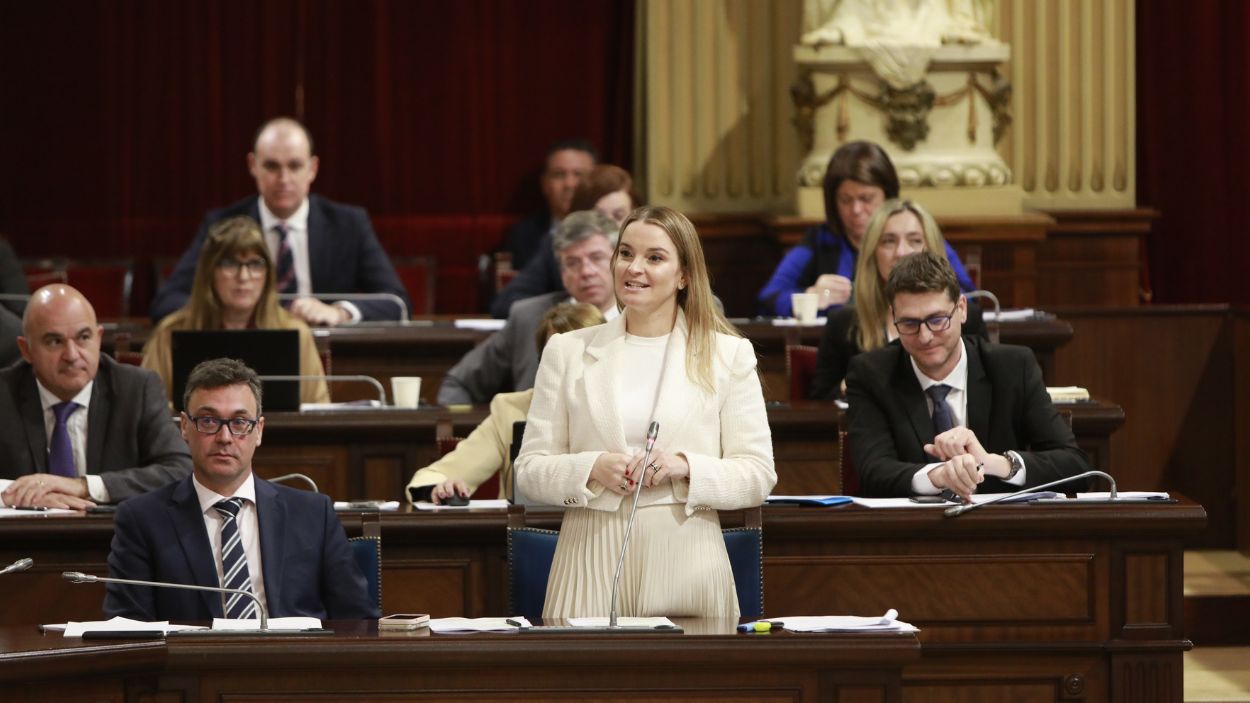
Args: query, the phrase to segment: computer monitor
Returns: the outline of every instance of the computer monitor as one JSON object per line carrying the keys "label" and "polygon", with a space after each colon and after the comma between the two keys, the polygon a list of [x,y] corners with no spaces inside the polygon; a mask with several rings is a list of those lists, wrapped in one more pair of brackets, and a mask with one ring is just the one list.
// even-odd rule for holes
{"label": "computer monitor", "polygon": [[[203,331],[174,330],[171,337],[173,384],[173,398],[180,411],[187,378],[193,367],[204,361],[223,357],[241,360],[261,376],[276,375],[294,376],[300,374],[299,334],[297,330],[264,330],[251,329]],[[300,385],[298,381],[271,381],[263,383],[263,411],[298,411],[300,404]]]}

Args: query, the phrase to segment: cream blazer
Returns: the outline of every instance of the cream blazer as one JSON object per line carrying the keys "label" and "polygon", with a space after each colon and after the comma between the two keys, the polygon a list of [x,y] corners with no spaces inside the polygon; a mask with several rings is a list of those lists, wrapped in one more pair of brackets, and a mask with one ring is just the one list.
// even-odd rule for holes
{"label": "cream blazer", "polygon": [[[681,453],[690,465],[690,478],[643,490],[639,505],[686,503],[686,514],[709,509],[736,510],[761,504],[776,483],[771,436],[752,344],[746,339],[715,334],[714,373],[715,392],[709,394],[686,375],[687,324],[681,311],[671,337],[655,417],[659,424],[656,447],[673,454]],[[615,379],[631,374],[622,362],[625,338],[625,315],[608,323],[552,336],[543,352],[521,452],[516,462],[517,482],[525,495],[546,503],[614,512],[623,498],[589,478],[594,461],[604,452],[629,453],[619,412]]]}
{"label": "cream blazer", "polygon": [[[533,388],[524,391],[496,394],[490,404],[490,415],[464,439],[457,444],[455,449],[428,466],[418,470],[408,484],[408,488],[438,485],[450,478],[463,480],[472,493],[498,471],[501,497],[511,497],[511,471],[510,454],[514,422],[525,420],[533,394]],[[411,503],[411,491],[404,490]]]}

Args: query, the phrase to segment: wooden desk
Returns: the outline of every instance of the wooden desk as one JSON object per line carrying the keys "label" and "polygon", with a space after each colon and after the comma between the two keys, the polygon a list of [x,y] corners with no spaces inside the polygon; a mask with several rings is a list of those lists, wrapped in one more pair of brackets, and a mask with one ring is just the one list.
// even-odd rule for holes
{"label": "wooden desk", "polygon": [[[903,619],[921,627],[922,659],[903,668],[903,688],[910,701],[988,700],[1175,701],[1181,700],[1181,653],[1190,646],[1183,636],[1182,541],[1204,528],[1203,508],[1185,499],[1174,504],[993,506],[955,519],[944,519],[939,508],[871,510],[856,507],[821,509],[770,507],[764,509],[765,607],[769,616],[821,613],[875,614],[895,607]],[[359,534],[365,520],[381,520],[384,611],[477,616],[505,613],[506,515],[501,509],[441,513],[341,514],[349,534]],[[112,526],[109,516],[0,519],[0,564],[28,555],[36,559],[32,571],[1,577],[0,625],[98,618],[104,591],[101,586],[68,584],[59,578],[63,570],[103,573]],[[558,527],[559,511],[531,515],[531,525]],[[726,527],[742,520],[739,513],[722,516]]]}
{"label": "wooden desk", "polygon": [[161,701],[287,700],[382,701],[415,700],[438,702],[545,700],[654,701],[901,701],[900,671],[919,658],[920,647],[913,634],[863,635],[735,634],[735,621],[682,620],[686,634],[618,635],[528,635],[514,634],[435,635],[426,630],[396,635],[379,635],[371,622],[330,622],[334,636],[271,638],[174,637],[167,640],[98,642],[38,634],[32,626],[0,628],[0,677],[7,700],[100,700],[157,703]]}

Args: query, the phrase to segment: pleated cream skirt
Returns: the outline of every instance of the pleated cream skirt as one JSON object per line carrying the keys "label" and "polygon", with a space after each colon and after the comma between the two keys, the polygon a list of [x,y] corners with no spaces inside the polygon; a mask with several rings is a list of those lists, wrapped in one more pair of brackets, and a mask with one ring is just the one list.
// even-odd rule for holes
{"label": "pleated cream skirt", "polygon": [[[662,504],[639,508],[622,571],[618,611],[621,616],[718,617],[739,617],[734,581],[716,511],[701,511],[687,518],[684,504]],[[624,499],[616,513],[585,509],[569,509],[565,513],[547,587],[543,616],[549,618],[609,616],[613,576],[629,516],[632,501]]]}

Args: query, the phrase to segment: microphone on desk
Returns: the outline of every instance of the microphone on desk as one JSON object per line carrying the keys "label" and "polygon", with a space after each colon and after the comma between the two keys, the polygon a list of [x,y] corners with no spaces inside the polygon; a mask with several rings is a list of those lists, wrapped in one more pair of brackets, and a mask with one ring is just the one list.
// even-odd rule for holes
{"label": "microphone on desk", "polygon": [[0,575],[24,571],[33,566],[33,558],[21,558],[10,565],[0,570]]}
{"label": "microphone on desk", "polygon": [[645,478],[651,455],[658,433],[658,421],[653,420],[649,427],[645,447],[644,458],[640,465],[641,471],[635,486],[632,505],[629,519],[624,535],[621,549],[615,571],[610,604],[609,628],[614,629],[618,628],[618,605],[619,587],[624,558],[630,541],[641,491]]}
{"label": "microphone on desk", "polygon": [[1110,486],[1109,501],[1117,501],[1117,488],[1114,478],[1104,471],[1092,470],[1086,472],[1057,480],[1037,486],[1029,487],[1013,493],[1005,494],[984,502],[956,506],[948,508],[944,511],[944,516],[949,518],[956,517],[977,508],[1001,502],[1027,493],[1031,493],[1063,484],[1072,481],[1089,477],[1100,477],[1106,479]]}
{"label": "microphone on desk", "polygon": [[255,594],[247,590],[173,583],[96,576],[78,572],[63,572],[62,576],[65,580],[75,583],[113,583],[161,588],[170,588],[214,592],[222,594],[241,594],[252,599],[256,603],[260,617],[260,631],[268,630],[268,616],[266,607]]}

